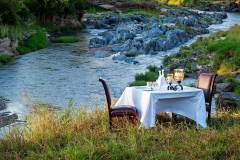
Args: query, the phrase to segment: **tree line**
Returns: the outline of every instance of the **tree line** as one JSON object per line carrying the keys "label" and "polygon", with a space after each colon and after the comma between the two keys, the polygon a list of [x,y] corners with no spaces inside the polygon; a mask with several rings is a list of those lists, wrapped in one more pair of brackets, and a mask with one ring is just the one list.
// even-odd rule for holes
{"label": "tree line", "polygon": [[16,25],[22,22],[22,21],[26,21],[30,19],[34,19],[38,22],[44,24],[49,23],[53,20],[54,16],[58,16],[63,17],[68,15],[72,15],[76,16],[80,19],[81,19],[83,15],[83,11],[88,5],[87,0],[0,0],[0,25]]}

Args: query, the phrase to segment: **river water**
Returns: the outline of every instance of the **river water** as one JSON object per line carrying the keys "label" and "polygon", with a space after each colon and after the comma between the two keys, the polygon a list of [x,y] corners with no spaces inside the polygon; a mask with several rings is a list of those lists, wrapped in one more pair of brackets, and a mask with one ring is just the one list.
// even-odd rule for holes
{"label": "river water", "polygon": [[[77,43],[66,45],[55,45],[48,48],[17,57],[14,61],[0,69],[0,95],[12,101],[9,105],[12,110],[16,112],[23,109],[24,106],[19,104],[25,103],[23,101],[43,102],[61,106],[66,106],[71,98],[76,106],[89,106],[94,107],[104,103],[104,95],[102,87],[98,81],[99,76],[105,78],[109,85],[112,96],[116,98],[120,96],[123,90],[128,84],[130,82],[134,80],[134,75],[145,70],[146,66],[153,64],[160,65],[164,56],[177,53],[179,49],[179,47],[173,49],[166,52],[162,52],[157,55],[142,55],[135,58],[140,63],[136,65],[117,61],[113,61],[111,56],[102,58],[94,54],[88,52],[88,42],[90,37],[98,31],[92,30],[79,34],[81,41]],[[209,26],[210,33],[222,30],[226,30],[236,24],[240,24],[240,14],[229,13],[227,19],[221,24]],[[183,45],[188,45],[197,39],[195,38]],[[20,92],[27,94],[27,98],[22,97]]]}

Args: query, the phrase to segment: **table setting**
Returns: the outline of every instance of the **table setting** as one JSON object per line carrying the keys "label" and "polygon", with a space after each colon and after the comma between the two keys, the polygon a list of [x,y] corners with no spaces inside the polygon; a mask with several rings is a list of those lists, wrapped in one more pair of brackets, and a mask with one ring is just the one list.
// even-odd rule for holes
{"label": "table setting", "polygon": [[138,112],[139,116],[140,123],[140,127],[147,128],[151,128],[156,126],[156,115],[161,112],[173,113],[181,115],[189,118],[195,121],[197,125],[203,128],[207,127],[206,119],[207,115],[203,90],[196,88],[184,86],[180,83],[184,80],[184,69],[175,69],[173,73],[168,73],[165,78],[164,70],[163,71],[162,66],[159,71],[159,76],[157,80],[153,82],[147,82],[147,86],[126,87],[124,91],[119,99],[115,105],[128,105],[135,106]]}

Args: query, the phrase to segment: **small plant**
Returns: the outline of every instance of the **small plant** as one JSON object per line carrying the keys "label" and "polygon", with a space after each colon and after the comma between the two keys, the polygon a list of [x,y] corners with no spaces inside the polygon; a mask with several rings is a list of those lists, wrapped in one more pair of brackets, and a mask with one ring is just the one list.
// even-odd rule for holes
{"label": "small plant", "polygon": [[137,52],[131,51],[127,53],[124,55],[127,57],[135,57],[139,54]]}
{"label": "small plant", "polygon": [[80,41],[78,40],[80,39],[76,36],[59,36],[61,37],[57,37],[52,40],[52,42],[57,43],[72,43]]}
{"label": "small plant", "polygon": [[139,81],[135,81],[129,84],[129,86],[145,86],[146,84],[147,83],[143,80],[137,80]]}
{"label": "small plant", "polygon": [[4,64],[5,64],[9,63],[12,59],[12,56],[5,54],[1,54],[0,57],[0,62]]}
{"label": "small plant", "polygon": [[23,54],[34,51],[48,47],[47,46],[48,42],[46,34],[43,32],[38,32],[30,36],[27,40],[21,41],[19,47],[18,45],[17,51],[21,54]]}

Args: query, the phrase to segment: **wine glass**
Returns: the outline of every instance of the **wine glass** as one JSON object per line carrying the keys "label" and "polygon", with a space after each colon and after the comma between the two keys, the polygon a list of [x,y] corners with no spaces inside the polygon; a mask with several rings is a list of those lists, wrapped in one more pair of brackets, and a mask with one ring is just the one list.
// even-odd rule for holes
{"label": "wine glass", "polygon": [[182,87],[181,83],[184,79],[184,69],[175,69],[174,72],[174,80],[179,84],[175,86],[176,91],[177,90],[179,86],[180,87],[182,91],[183,89],[183,85]]}
{"label": "wine glass", "polygon": [[167,74],[166,80],[169,85],[168,86],[168,90],[173,90],[172,82],[174,78],[174,75],[172,74]]}

